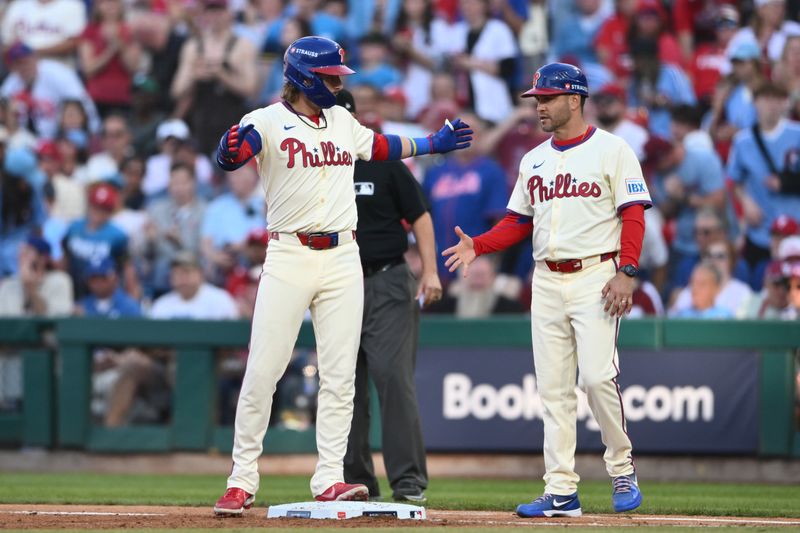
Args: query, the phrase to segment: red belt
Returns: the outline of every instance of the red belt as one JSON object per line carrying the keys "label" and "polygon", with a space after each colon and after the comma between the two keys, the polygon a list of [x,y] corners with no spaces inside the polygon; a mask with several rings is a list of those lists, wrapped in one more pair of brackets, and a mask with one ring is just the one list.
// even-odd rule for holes
{"label": "red belt", "polygon": [[[583,266],[583,261],[586,259],[567,259],[569,260],[555,261],[545,261],[546,265],[551,271],[565,273],[573,273],[582,270]],[[600,255],[600,262],[603,262],[613,258],[617,255],[616,252],[610,252]]]}
{"label": "red belt", "polygon": [[[314,250],[324,250],[337,247],[339,243],[339,235],[338,231],[333,233],[296,233],[295,235],[303,246],[307,246]],[[270,232],[270,240],[280,240],[280,232]],[[353,231],[353,240],[355,240],[355,231]]]}

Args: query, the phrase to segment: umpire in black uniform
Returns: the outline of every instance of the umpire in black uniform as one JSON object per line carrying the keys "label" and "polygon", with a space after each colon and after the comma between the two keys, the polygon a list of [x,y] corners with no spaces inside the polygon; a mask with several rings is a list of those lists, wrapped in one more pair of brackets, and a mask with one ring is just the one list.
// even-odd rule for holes
{"label": "umpire in black uniform", "polygon": [[[369,378],[375,383],[379,399],[382,424],[382,452],[394,500],[418,503],[426,502],[424,491],[428,482],[425,452],[420,425],[414,377],[418,339],[420,302],[426,304],[440,299],[443,291],[438,277],[432,219],[422,189],[403,162],[397,161],[359,161],[355,163],[354,182],[358,215],[357,235],[364,275],[365,293],[363,322],[356,371],[353,419],[344,464],[345,482],[366,484],[372,497],[380,496],[369,444],[370,413]],[[418,281],[403,258],[408,246],[408,234],[401,221],[409,223],[417,241],[423,266],[422,278]],[[351,94],[343,89],[337,96],[338,104],[355,114],[355,104]]]}

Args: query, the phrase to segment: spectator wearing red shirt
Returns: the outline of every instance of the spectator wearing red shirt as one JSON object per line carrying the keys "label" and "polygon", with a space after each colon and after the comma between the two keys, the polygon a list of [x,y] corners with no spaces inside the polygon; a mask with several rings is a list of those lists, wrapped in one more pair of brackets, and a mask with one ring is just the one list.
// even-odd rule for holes
{"label": "spectator wearing red shirt", "polygon": [[629,22],[635,15],[638,0],[616,0],[616,12],[606,20],[599,30],[594,43],[598,58],[602,64],[618,77],[627,77],[632,69],[632,61],[628,53],[628,34]]}
{"label": "spectator wearing red shirt", "polygon": [[241,316],[245,318],[252,318],[255,302],[255,298],[268,244],[269,235],[266,229],[258,228],[251,231],[247,237],[244,249],[239,255],[239,262],[226,277],[224,287],[234,299]]}
{"label": "spectator wearing red shirt", "polygon": [[681,64],[680,49],[676,40],[666,29],[667,15],[659,0],[617,0],[617,12],[605,22],[598,32],[595,41],[596,52],[602,64],[624,81],[630,74],[633,68],[633,62],[629,52],[629,42],[638,38],[657,39],[659,60],[663,63]]}
{"label": "spectator wearing red shirt", "polygon": [[735,0],[674,0],[672,11],[672,24],[682,51],[683,57],[687,63],[691,62],[700,44],[711,43],[717,40],[717,22],[722,10],[728,7],[735,9],[731,4],[736,4]]}
{"label": "spectator wearing red shirt", "polygon": [[123,21],[124,12],[121,0],[96,0],[91,23],[85,29],[80,38],[78,49],[81,69],[85,77],[87,90],[103,118],[113,111],[128,112],[131,102],[131,89],[133,73],[140,63],[141,49],[135,41],[129,28]]}
{"label": "spectator wearing red shirt", "polygon": [[710,106],[717,84],[721,77],[731,73],[731,64],[726,52],[728,45],[738,29],[740,21],[740,15],[736,8],[732,6],[726,5],[719,8],[716,20],[716,28],[714,40],[698,44],[691,60],[690,71],[695,91],[700,101],[705,105]]}

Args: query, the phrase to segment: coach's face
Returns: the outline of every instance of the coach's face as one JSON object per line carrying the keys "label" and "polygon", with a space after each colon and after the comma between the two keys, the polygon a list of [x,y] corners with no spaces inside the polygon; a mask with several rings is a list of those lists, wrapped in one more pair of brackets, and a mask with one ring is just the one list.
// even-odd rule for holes
{"label": "coach's face", "polygon": [[539,95],[535,97],[537,102],[537,111],[539,116],[539,120],[543,131],[551,133],[567,124],[571,118],[572,114],[572,108],[571,101],[575,99],[580,100],[578,96],[570,94],[562,94],[558,95]]}

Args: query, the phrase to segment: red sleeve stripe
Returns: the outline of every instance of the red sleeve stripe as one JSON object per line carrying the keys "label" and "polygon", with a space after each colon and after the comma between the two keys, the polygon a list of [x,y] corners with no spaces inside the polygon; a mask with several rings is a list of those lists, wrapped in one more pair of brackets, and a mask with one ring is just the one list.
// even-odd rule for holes
{"label": "red sleeve stripe", "polygon": [[388,159],[389,147],[388,142],[385,136],[376,132],[373,139],[372,154],[372,161],[384,161]]}
{"label": "red sleeve stripe", "polygon": [[622,220],[621,241],[620,265],[632,265],[638,268],[645,228],[644,213],[644,207],[642,203],[637,203],[624,206],[622,206],[621,215]]}
{"label": "red sleeve stripe", "polygon": [[504,218],[488,231],[478,236],[473,239],[474,249],[478,256],[506,249],[530,236],[533,229],[532,217],[527,216],[508,210]]}
{"label": "red sleeve stripe", "polygon": [[644,206],[644,209],[648,209],[652,207],[652,202],[647,200],[638,200],[636,201],[628,202],[619,206],[617,210],[618,214],[628,207],[634,205],[640,205]]}

